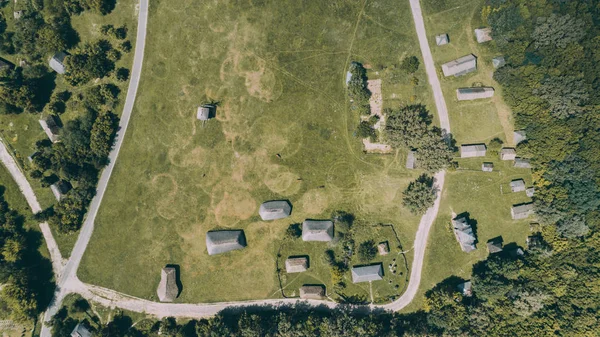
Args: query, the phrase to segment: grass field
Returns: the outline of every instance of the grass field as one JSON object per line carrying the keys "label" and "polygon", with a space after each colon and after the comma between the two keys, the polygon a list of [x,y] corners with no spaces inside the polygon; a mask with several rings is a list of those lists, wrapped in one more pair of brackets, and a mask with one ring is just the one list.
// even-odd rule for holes
{"label": "grass field", "polygon": [[[471,265],[487,257],[486,241],[501,235],[505,244],[514,243],[523,247],[532,219],[516,221],[511,219],[510,210],[511,205],[531,200],[523,192],[511,194],[509,184],[512,179],[524,178],[527,186],[531,186],[531,172],[527,169],[514,169],[511,161],[502,161],[488,150],[488,156],[484,158],[458,159],[459,170],[447,173],[446,183],[438,217],[430,233],[419,294],[405,311],[413,311],[421,308],[424,293],[445,278],[454,275],[468,279],[471,274]],[[449,111],[452,132],[458,144],[485,143],[497,137],[511,146],[513,128],[512,113],[502,100],[502,90],[492,78],[493,70],[491,59],[497,55],[493,41],[482,44],[476,42],[473,30],[485,26],[481,21],[481,7],[484,1],[426,0],[422,3],[430,45]],[[477,250],[468,254],[462,252],[449,226],[452,211],[456,213],[468,212],[473,220],[477,221],[476,230],[478,241]],[[442,64],[470,53],[476,55],[478,71],[456,78],[444,78],[440,68]],[[456,88],[480,85],[495,87],[495,98],[463,102],[458,102],[456,98]],[[451,42],[447,45],[435,46],[435,35],[447,32]],[[490,173],[480,171],[483,161],[494,163],[494,171]]]}
{"label": "grass field", "polygon": [[[189,1],[158,1],[151,3],[143,72],[135,108],[126,138],[97,218],[95,231],[79,271],[81,280],[145,298],[154,299],[161,268],[171,263],[180,265],[183,288],[179,302],[202,302],[280,297],[276,271],[277,252],[289,224],[309,218],[328,218],[334,210],[348,211],[365,224],[389,223],[394,225],[403,246],[410,247],[419,220],[401,206],[401,192],[418,173],[404,170],[405,153],[384,156],[363,154],[361,141],[352,136],[359,117],[348,111],[344,81],[349,61],[357,61],[374,66],[398,64],[403,56],[420,55],[408,2],[382,1],[359,2],[355,1],[312,2],[308,5],[295,1],[229,4],[218,2],[200,4]],[[245,250],[209,257],[206,252],[205,232],[219,228],[244,229],[249,245]],[[408,76],[394,85],[383,84],[384,106],[394,106],[411,100],[428,104],[430,97],[423,70],[419,70],[420,85],[407,92]],[[261,201],[287,198],[295,205],[291,218],[270,222],[260,221],[257,211]],[[204,101],[218,101],[217,117],[203,125],[195,119],[196,107]],[[317,269],[306,275],[330,285],[329,271]],[[388,286],[372,284],[378,297],[393,295]],[[359,243],[368,239],[378,239],[377,233],[365,233],[354,239]],[[305,248],[300,245],[289,248],[300,254]],[[365,295],[364,289],[356,289],[356,294]],[[347,272],[345,283],[351,283]]]}

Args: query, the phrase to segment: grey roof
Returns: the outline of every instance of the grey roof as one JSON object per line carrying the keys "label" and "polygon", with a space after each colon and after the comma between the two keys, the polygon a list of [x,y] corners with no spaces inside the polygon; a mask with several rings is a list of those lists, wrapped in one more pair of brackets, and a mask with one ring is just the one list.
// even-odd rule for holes
{"label": "grey roof", "polygon": [[470,297],[472,294],[472,283],[471,281],[467,281],[457,285],[458,290],[465,296],[466,296]]}
{"label": "grey roof", "polygon": [[494,93],[494,88],[490,87],[469,87],[467,88],[459,88],[456,90],[457,96],[458,101],[466,100],[471,100],[488,98],[493,97]]}
{"label": "grey roof", "polygon": [[523,179],[515,179],[510,182],[511,191],[514,192],[520,192],[525,191],[526,188],[525,183]]}
{"label": "grey roof", "polygon": [[492,59],[492,63],[494,68],[499,68],[505,65],[506,63],[504,56],[497,56]]}
{"label": "grey roof", "polygon": [[524,204],[514,205],[511,208],[511,213],[512,219],[524,219],[528,217],[532,214],[533,214],[533,203],[528,203]]}
{"label": "grey roof", "polygon": [[522,142],[527,139],[525,130],[517,130],[519,131],[514,131],[513,135],[514,143],[517,144],[521,143]]}
{"label": "grey roof", "polygon": [[65,194],[72,188],[71,184],[65,181],[61,180],[50,186],[52,192],[57,200],[60,201]]}
{"label": "grey roof", "polygon": [[435,37],[436,43],[439,46],[444,45],[449,43],[449,39],[448,34],[445,33],[443,34],[438,35]]}
{"label": "grey roof", "polygon": [[456,76],[460,76],[465,74],[476,70],[477,66],[476,57],[471,54],[464,56],[450,62],[446,63],[442,65],[442,70],[445,77],[452,76],[452,75]]}
{"label": "grey roof", "polygon": [[461,158],[481,157],[486,155],[486,145],[484,144],[467,144],[465,145],[461,145]]}
{"label": "grey roof", "polygon": [[289,257],[285,262],[286,272],[289,273],[294,273],[303,272],[307,270],[309,265],[308,264],[308,258],[306,257]]}
{"label": "grey roof", "polygon": [[407,169],[415,169],[416,167],[416,155],[415,157],[416,151],[412,150],[410,150],[407,155],[406,166]]}
{"label": "grey roof", "polygon": [[501,160],[514,160],[516,157],[516,150],[513,148],[502,148],[500,152],[500,156]]}
{"label": "grey roof", "polygon": [[42,128],[52,142],[57,142],[60,128],[59,128],[57,120],[57,117],[53,116],[54,115],[50,115],[45,119],[39,120],[39,122]]}
{"label": "grey roof", "polygon": [[172,267],[166,267],[161,270],[161,279],[157,289],[157,293],[158,297],[161,302],[171,302],[178,296],[179,292],[179,288],[177,284],[176,269]]}
{"label": "grey roof", "polygon": [[213,255],[228,252],[234,250],[241,249],[246,247],[246,241],[244,233],[242,230],[222,230],[220,231],[211,231],[207,232],[206,237],[206,242],[207,250],[209,255]]}
{"label": "grey roof", "polygon": [[525,190],[527,196],[529,197],[533,197],[535,193],[535,189],[534,187],[530,187]]}
{"label": "grey roof", "polygon": [[324,285],[304,285],[299,289],[301,299],[321,299],[326,296],[326,289]]}
{"label": "grey roof", "polygon": [[530,168],[532,167],[530,163],[529,159],[517,157],[514,162],[514,167],[519,168]]}
{"label": "grey roof", "polygon": [[64,60],[67,55],[65,52],[59,52],[52,57],[49,62],[49,66],[55,71],[60,74],[64,74],[65,72]]}
{"label": "grey roof", "polygon": [[334,236],[334,226],[332,221],[328,220],[305,220],[302,225],[302,237],[303,241],[331,241]]}
{"label": "grey roof", "polygon": [[489,240],[487,243],[487,248],[489,253],[497,253],[502,251],[502,240],[500,239],[492,239],[494,240]]}
{"label": "grey roof", "polygon": [[493,163],[489,162],[486,162],[482,163],[482,171],[487,172],[492,172],[493,170]]}
{"label": "grey roof", "polygon": [[491,35],[492,31],[489,27],[487,28],[475,29],[474,32],[478,43],[482,43],[493,40]]}
{"label": "grey roof", "polygon": [[265,202],[260,206],[259,210],[259,214],[262,220],[273,220],[285,218],[290,216],[292,207],[288,201],[284,200],[276,200],[274,201],[269,201]]}
{"label": "grey roof", "polygon": [[456,238],[460,245],[462,250],[467,253],[472,251],[476,249],[475,242],[476,242],[476,238],[472,228],[470,224],[468,224],[466,217],[460,217],[452,220],[453,230]]}
{"label": "grey roof", "polygon": [[23,16],[24,12],[24,10],[17,10],[19,11],[14,11],[13,14],[14,19],[19,19]]}
{"label": "grey roof", "polygon": [[215,107],[214,105],[208,104],[204,104],[206,105],[199,106],[197,112],[197,119],[200,120],[204,121],[208,120],[211,116],[211,109],[212,111]]}
{"label": "grey roof", "polygon": [[81,323],[78,323],[72,332],[70,336],[73,337],[92,337],[92,334],[84,324],[80,322]]}
{"label": "grey roof", "polygon": [[383,280],[383,272],[382,263],[377,264],[362,266],[357,266],[353,267],[351,271],[352,275],[352,282],[355,283],[366,282],[370,281]]}

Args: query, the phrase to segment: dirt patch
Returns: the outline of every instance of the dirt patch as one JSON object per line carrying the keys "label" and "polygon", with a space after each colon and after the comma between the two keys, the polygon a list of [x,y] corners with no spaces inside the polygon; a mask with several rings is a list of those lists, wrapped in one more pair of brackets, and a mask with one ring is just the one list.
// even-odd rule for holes
{"label": "dirt patch", "polygon": [[244,220],[249,218],[257,212],[257,204],[248,191],[239,190],[234,193],[225,192],[222,200],[217,205],[214,210],[214,212],[217,222],[222,226],[228,227],[233,225],[238,220]]}
{"label": "dirt patch", "polygon": [[153,177],[152,182],[152,187],[160,193],[161,198],[156,201],[156,210],[159,216],[165,219],[170,220],[176,217],[179,212],[173,206],[175,197],[178,191],[178,185],[175,179],[172,175],[165,173],[159,174]]}
{"label": "dirt patch", "polygon": [[302,182],[297,174],[290,172],[288,168],[284,166],[278,165],[270,165],[267,169],[263,182],[270,190],[281,195],[288,196],[296,194],[300,189]]}
{"label": "dirt patch", "polygon": [[362,140],[365,150],[369,153],[378,153],[385,154],[392,153],[393,151],[392,147],[390,145],[386,144],[377,143],[373,143],[367,138],[366,138]]}
{"label": "dirt patch", "polygon": [[300,199],[298,203],[298,207],[304,212],[308,214],[316,215],[321,214],[328,208],[331,195],[324,189],[313,189],[306,192]]}
{"label": "dirt patch", "polygon": [[383,117],[382,110],[383,101],[381,92],[381,88],[382,80],[380,79],[373,80],[367,80],[367,88],[371,93],[370,102],[369,100],[370,106],[371,114],[379,116],[381,118]]}
{"label": "dirt patch", "polygon": [[168,156],[169,160],[172,165],[179,167],[186,167],[195,166],[202,167],[207,163],[208,159],[208,155],[205,149],[199,146],[187,151],[185,148],[173,148],[169,149]]}

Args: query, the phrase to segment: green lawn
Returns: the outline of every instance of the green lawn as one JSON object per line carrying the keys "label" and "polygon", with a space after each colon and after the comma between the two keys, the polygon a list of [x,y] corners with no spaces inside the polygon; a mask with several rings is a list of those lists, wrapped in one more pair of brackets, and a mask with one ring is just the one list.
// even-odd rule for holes
{"label": "green lawn", "polygon": [[[369,75],[378,77],[376,65],[389,67],[409,55],[420,56],[408,2],[380,1],[364,4],[355,1],[313,2],[309,5],[294,1],[274,2],[258,5],[247,2],[232,4],[217,3],[207,4],[189,1],[151,2],[143,73],[131,122],[97,219],[95,231],[79,271],[81,280],[153,300],[161,268],[170,263],[180,265],[183,289],[178,302],[202,302],[280,297],[276,271],[277,251],[289,224],[309,218],[328,218],[336,209],[350,212],[366,224],[393,223],[403,247],[411,247],[418,219],[401,206],[401,191],[421,172],[407,172],[404,168],[405,154],[369,155],[363,153],[361,141],[352,135],[360,118],[348,110],[344,82],[349,61],[357,61],[374,66]],[[205,232],[219,228],[244,229],[248,242],[246,249],[218,256],[207,256],[205,244]],[[409,91],[408,75],[395,84],[383,83],[384,106],[396,106],[403,102],[431,102],[430,94],[422,68],[416,75],[422,83]],[[256,212],[260,203],[271,199],[289,199],[294,206],[291,218],[270,222],[261,222]],[[195,119],[196,107],[207,99],[218,102],[217,117],[203,125]],[[389,278],[372,284],[375,298],[394,296],[396,283],[389,285]],[[325,247],[314,248],[312,243],[288,248],[313,255],[318,264]],[[330,285],[329,271],[325,268],[316,268],[305,277]],[[369,239],[380,240],[379,234],[357,229],[356,243]],[[349,284],[349,291],[361,295],[367,294],[364,289]],[[345,283],[352,283],[347,272]]]}
{"label": "green lawn", "polygon": [[[514,169],[511,161],[500,161],[498,156],[488,151],[487,158],[458,159],[459,170],[447,173],[443,196],[438,217],[430,233],[419,294],[405,311],[413,311],[421,308],[424,293],[445,278],[454,275],[467,279],[471,277],[471,265],[487,257],[486,241],[501,235],[505,244],[514,243],[523,247],[532,219],[516,221],[511,219],[510,207],[514,204],[530,201],[525,192],[510,193],[510,180],[522,178],[531,187],[531,171],[527,169]],[[482,1],[436,0],[426,0],[422,3],[428,37],[449,111],[452,133],[457,141],[457,145],[471,143],[487,143],[496,136],[511,145],[513,126],[511,110],[503,103],[501,87],[492,79],[493,70],[491,59],[496,55],[493,41],[482,44],[476,42],[473,29],[486,26],[480,22]],[[449,226],[452,211],[458,214],[468,212],[473,220],[477,221],[476,232],[478,239],[477,250],[468,254],[462,252]],[[465,76],[444,78],[440,68],[442,64],[470,53],[477,56],[478,70]],[[459,103],[456,98],[456,88],[480,85],[495,87],[495,98]],[[442,46],[435,46],[435,35],[448,32],[450,44]],[[494,171],[490,173],[480,171],[483,161],[494,163]]]}

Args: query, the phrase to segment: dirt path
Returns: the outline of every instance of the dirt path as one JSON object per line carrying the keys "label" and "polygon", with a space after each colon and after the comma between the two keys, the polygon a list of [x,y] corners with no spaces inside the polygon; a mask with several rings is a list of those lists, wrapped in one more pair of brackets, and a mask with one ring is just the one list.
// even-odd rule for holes
{"label": "dirt path", "polygon": [[20,190],[24,196],[30,208],[34,214],[39,212],[42,210],[40,204],[39,204],[31,186],[23,173],[12,156],[8,151],[6,147],[3,142],[5,140],[0,141],[0,159],[11,175],[18,186]]}

